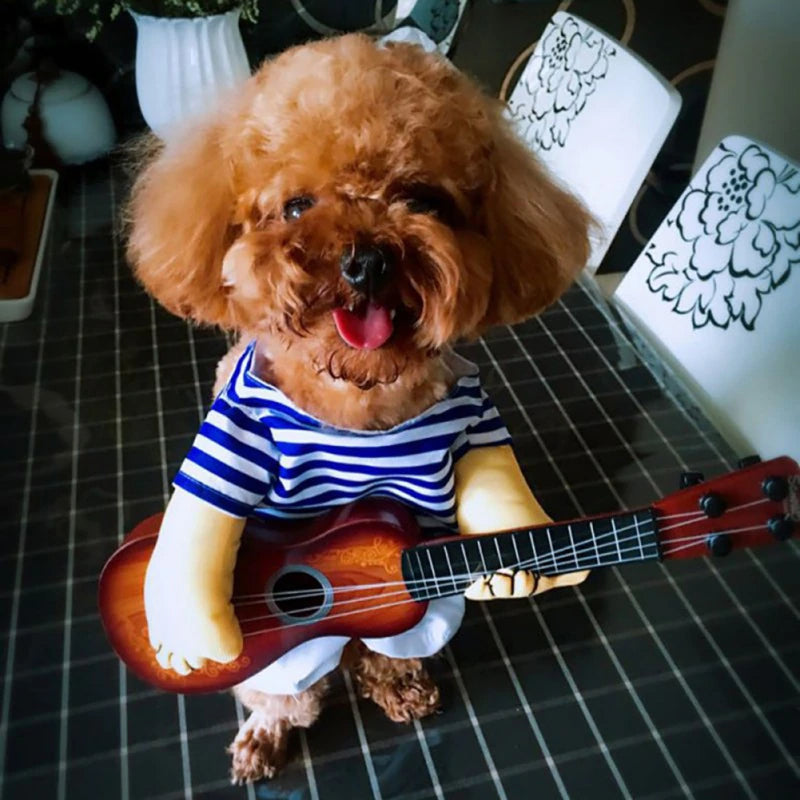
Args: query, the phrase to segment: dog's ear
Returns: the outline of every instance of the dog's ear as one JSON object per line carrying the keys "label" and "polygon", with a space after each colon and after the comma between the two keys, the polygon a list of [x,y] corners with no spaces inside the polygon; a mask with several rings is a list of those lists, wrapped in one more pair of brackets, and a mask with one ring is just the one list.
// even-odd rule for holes
{"label": "dog's ear", "polygon": [[493,180],[484,197],[485,228],[492,254],[493,274],[488,308],[481,327],[518,322],[537,313],[555,301],[571,283],[585,264],[589,254],[588,230],[593,221],[577,199],[556,184],[553,179],[503,120],[497,120],[491,156]]}
{"label": "dog's ear", "polygon": [[126,211],[128,257],[140,282],[164,306],[175,314],[205,323],[229,327],[232,323],[222,276],[222,260],[234,238],[232,219],[235,202],[231,171],[223,150],[223,129],[218,125],[210,122],[199,126],[186,136],[155,153],[136,179]]}

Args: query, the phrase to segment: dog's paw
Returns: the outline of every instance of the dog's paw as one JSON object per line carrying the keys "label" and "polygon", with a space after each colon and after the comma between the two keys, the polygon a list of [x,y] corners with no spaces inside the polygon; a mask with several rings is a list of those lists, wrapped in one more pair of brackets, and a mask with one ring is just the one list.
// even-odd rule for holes
{"label": "dog's paw", "polygon": [[360,683],[361,695],[374,701],[392,721],[408,723],[416,719],[420,719],[437,712],[440,704],[440,695],[439,690],[424,668],[410,670],[392,675],[361,677]]}
{"label": "dog's paw", "polygon": [[227,751],[232,755],[231,782],[236,785],[274,778],[285,765],[287,760],[288,726],[280,722],[273,725],[267,725],[262,717],[254,712],[242,726]]}
{"label": "dog's paw", "polygon": [[426,676],[416,676],[405,679],[399,678],[392,683],[383,708],[388,717],[395,722],[408,722],[426,717],[438,711],[440,703],[440,696],[438,687]]}

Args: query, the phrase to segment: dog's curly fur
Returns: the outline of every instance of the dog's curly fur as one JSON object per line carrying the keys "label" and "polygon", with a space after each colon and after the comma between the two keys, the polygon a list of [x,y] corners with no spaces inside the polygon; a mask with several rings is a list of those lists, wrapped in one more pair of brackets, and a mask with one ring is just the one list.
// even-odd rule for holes
{"label": "dog's curly fur", "polygon": [[[309,413],[335,426],[353,429],[385,429],[414,416],[445,395],[453,379],[440,355],[454,341],[479,335],[492,325],[514,323],[541,311],[563,292],[587,259],[589,217],[579,203],[552,180],[511,131],[500,106],[445,60],[408,45],[377,46],[365,36],[352,35],[294,48],[262,66],[219,113],[155,155],[138,175],[129,204],[129,256],[139,280],[165,307],[182,316],[241,334],[242,341],[257,340],[258,371]],[[237,693],[253,713],[232,746],[236,781],[272,775],[284,759],[289,728],[312,724],[326,686],[319,684],[294,698],[277,698],[241,690]],[[342,257],[364,242],[383,251],[392,266],[391,278],[372,299],[395,312],[392,336],[376,350],[348,346],[334,324],[333,309],[363,306],[364,297],[342,278]],[[434,710],[439,696],[419,660],[390,659],[356,647],[353,670],[363,695],[374,699],[392,719],[409,720]],[[217,385],[223,384],[237,353],[231,352],[220,366]]]}

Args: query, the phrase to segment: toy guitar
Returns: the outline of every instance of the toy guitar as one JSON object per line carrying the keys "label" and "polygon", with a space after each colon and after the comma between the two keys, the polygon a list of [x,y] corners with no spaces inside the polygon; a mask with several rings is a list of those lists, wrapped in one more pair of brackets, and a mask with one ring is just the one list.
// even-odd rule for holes
{"label": "toy guitar", "polygon": [[162,515],[151,516],[134,529],[104,567],[99,583],[99,603],[103,624],[114,649],[135,674],[157,687],[183,693],[221,690],[245,680],[300,643],[319,636],[384,637],[406,631],[423,617],[429,599],[462,593],[478,577],[503,568],[526,568],[538,575],[555,575],[633,562],[727,554],[734,547],[747,547],[790,538],[800,521],[800,469],[794,460],[784,457],[752,464],[725,476],[704,483],[700,473],[683,473],[681,484],[684,488],[647,508],[493,534],[423,540],[411,512],[397,501],[374,497],[335,510],[280,539],[256,520],[248,523],[239,549],[232,600],[244,637],[244,649],[237,659],[227,664],[210,663],[184,677],[160,667],[148,640],[143,595],[145,571],[154,547]]}

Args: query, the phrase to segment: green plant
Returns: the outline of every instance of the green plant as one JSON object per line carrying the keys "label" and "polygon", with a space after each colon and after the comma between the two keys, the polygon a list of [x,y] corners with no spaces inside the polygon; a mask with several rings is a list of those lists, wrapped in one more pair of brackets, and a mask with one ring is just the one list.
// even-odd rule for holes
{"label": "green plant", "polygon": [[259,0],[112,0],[105,2],[101,0],[34,0],[34,8],[50,7],[58,14],[63,16],[74,15],[83,18],[87,23],[86,35],[90,40],[94,39],[102,28],[105,22],[113,20],[123,11],[128,10],[143,14],[166,17],[197,17],[223,13],[237,8],[241,9],[243,19],[253,22],[257,19],[259,10]]}

